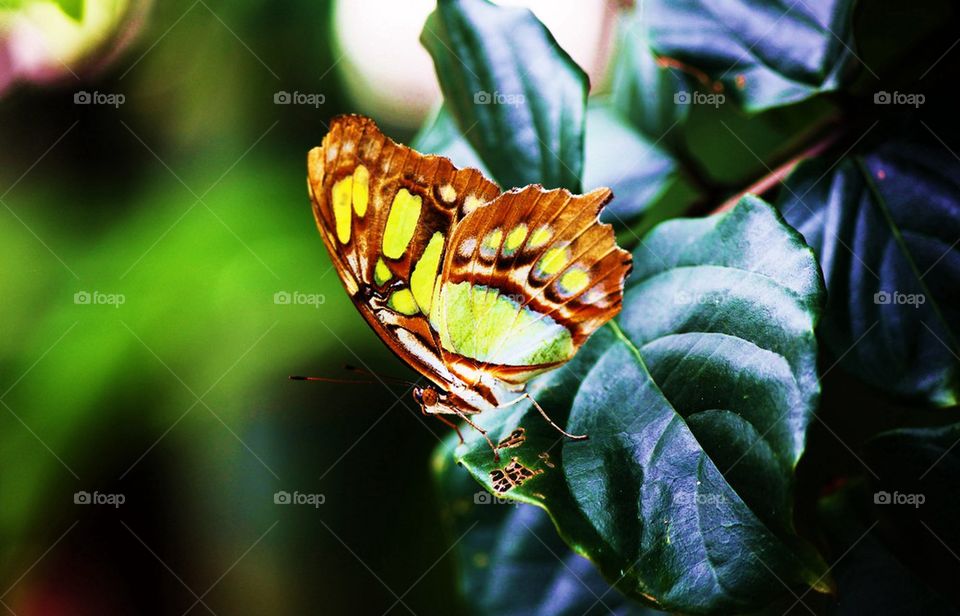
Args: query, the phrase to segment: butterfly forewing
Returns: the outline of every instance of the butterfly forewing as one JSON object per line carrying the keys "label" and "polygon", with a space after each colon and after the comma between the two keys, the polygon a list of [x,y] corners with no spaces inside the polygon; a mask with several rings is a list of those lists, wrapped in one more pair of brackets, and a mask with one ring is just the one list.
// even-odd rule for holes
{"label": "butterfly forewing", "polygon": [[437,156],[426,156],[386,138],[371,120],[358,116],[340,116],[333,121],[321,147],[312,149],[308,157],[309,185],[318,224],[334,258],[343,264],[342,276],[350,275],[355,281],[381,287],[390,281],[377,282],[376,265],[381,259],[395,279],[408,280],[413,267],[434,234],[439,232],[446,242],[453,220],[459,216],[466,204],[489,201],[500,192],[496,185],[485,179],[479,171],[471,169],[457,170],[448,159]]}
{"label": "butterfly forewing", "polygon": [[501,191],[476,169],[457,170],[447,158],[423,155],[384,136],[370,119],[359,116],[342,116],[334,119],[321,147],[312,149],[308,156],[308,186],[318,227],[345,288],[367,321],[400,357],[436,382],[439,351],[427,318],[438,274],[455,221],[468,210],[495,197]]}

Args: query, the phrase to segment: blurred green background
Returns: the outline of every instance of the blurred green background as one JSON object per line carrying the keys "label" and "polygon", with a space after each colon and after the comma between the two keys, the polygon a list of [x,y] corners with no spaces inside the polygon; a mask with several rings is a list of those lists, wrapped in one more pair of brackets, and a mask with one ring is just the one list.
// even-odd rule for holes
{"label": "blurred green background", "polygon": [[[346,61],[332,38],[331,3],[301,0],[284,2],[156,2],[133,43],[107,67],[82,73],[75,65],[53,82],[13,87],[0,98],[0,288],[3,308],[0,328],[0,600],[14,614],[151,614],[458,613],[456,580],[429,473],[429,456],[446,429],[421,417],[406,388],[289,382],[289,374],[344,376],[343,363],[365,365],[381,373],[414,378],[379,342],[348,300],[317,235],[305,189],[305,152],[320,142],[331,115],[361,109],[345,95]],[[74,104],[76,91],[124,94],[120,107]],[[278,490],[325,495],[323,506],[273,504]],[[275,105],[277,91],[323,93],[324,105]],[[124,495],[120,506],[74,504],[78,491]],[[316,297],[314,304],[276,304],[277,292]],[[384,127],[398,140],[412,137],[412,123]]]}

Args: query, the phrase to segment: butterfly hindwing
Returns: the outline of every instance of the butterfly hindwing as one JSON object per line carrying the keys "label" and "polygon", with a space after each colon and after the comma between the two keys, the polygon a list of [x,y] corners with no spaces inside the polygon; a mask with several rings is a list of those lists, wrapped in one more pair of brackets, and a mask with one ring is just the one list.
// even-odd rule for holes
{"label": "butterfly hindwing", "polygon": [[[608,189],[599,189],[585,195],[574,195],[563,189],[547,191],[536,185],[506,192],[464,217],[453,230],[442,271],[438,303],[430,317],[445,351],[478,363],[479,369],[491,373],[501,380],[518,386],[536,374],[567,361],[594,331],[618,312],[622,301],[623,281],[630,268],[630,254],[617,247],[611,226],[598,223],[598,211],[613,197]],[[445,357],[445,361],[456,362],[456,358]]]}

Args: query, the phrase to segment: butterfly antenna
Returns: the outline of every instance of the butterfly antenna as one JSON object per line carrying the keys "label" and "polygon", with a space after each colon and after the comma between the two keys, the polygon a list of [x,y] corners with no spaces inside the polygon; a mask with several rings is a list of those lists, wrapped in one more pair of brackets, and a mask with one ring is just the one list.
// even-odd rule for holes
{"label": "butterfly antenna", "polygon": [[330,383],[349,384],[399,384],[407,387],[411,387],[417,384],[407,380],[394,377],[380,375],[371,371],[345,364],[344,368],[348,371],[353,372],[368,377],[363,379],[350,379],[314,376],[298,376],[300,375],[288,376],[289,380],[326,382]]}
{"label": "butterfly antenna", "polygon": [[397,377],[382,375],[366,369],[347,364],[345,364],[344,369],[348,371],[367,376],[378,380],[382,382],[391,382],[397,384],[401,384],[405,386],[411,387],[416,385],[416,383],[408,380]]}
{"label": "butterfly antenna", "polygon": [[332,383],[351,384],[374,384],[377,382],[370,380],[348,379],[330,378],[326,377],[306,376],[293,375],[288,377],[289,380],[308,381],[315,381]]}

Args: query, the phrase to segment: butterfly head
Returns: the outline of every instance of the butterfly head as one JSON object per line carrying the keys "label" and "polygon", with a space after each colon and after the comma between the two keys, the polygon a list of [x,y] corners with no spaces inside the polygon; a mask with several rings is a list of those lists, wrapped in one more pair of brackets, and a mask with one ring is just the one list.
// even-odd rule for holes
{"label": "butterfly head", "polygon": [[431,385],[424,387],[415,387],[412,392],[414,400],[420,405],[423,412],[428,413],[435,412],[436,407],[441,403],[442,397],[436,388]]}

